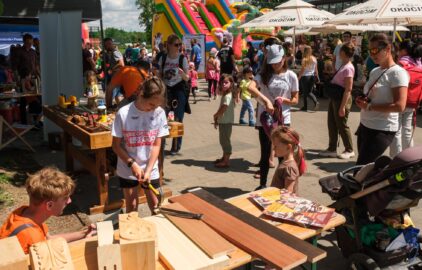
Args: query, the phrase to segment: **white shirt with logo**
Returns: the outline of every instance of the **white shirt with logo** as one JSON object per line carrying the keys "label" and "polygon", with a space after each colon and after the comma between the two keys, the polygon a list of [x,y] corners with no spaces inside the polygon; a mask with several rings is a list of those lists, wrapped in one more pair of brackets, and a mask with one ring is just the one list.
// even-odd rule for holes
{"label": "white shirt with logo", "polygon": [[[284,73],[278,74],[273,74],[268,83],[268,86],[265,86],[260,75],[256,75],[255,79],[260,90],[262,94],[268,98],[274,104],[276,97],[282,97],[290,100],[294,92],[298,92],[298,79],[296,74],[292,70],[288,70]],[[290,111],[291,107],[290,105],[282,104],[284,124],[291,124],[291,116]],[[256,126],[262,126],[260,119],[261,114],[265,111],[265,107],[258,103],[257,118]]]}
{"label": "white shirt with logo", "polygon": [[[163,57],[160,58],[159,63],[160,68],[160,72],[163,71],[162,77],[166,85],[171,87],[177,84],[182,81],[182,77],[179,73],[179,60],[180,54],[178,54],[176,58],[170,58],[169,54],[167,56],[164,64],[164,68],[162,68],[163,62],[162,64],[163,58]],[[186,57],[184,57],[183,62],[183,69],[185,73],[188,73],[189,66]]]}
{"label": "white shirt with logo", "polygon": [[[143,169],[145,169],[148,163],[153,145],[156,139],[162,137],[169,135],[169,130],[166,118],[165,112],[160,106],[153,111],[147,112],[138,110],[136,107],[134,102],[133,102],[121,108],[120,108],[116,115],[112,130],[112,136],[122,138],[122,147],[126,150],[130,157],[134,159],[139,166]],[[119,158],[117,166],[117,175],[125,179],[137,180],[137,178],[133,175],[131,170],[124,161]],[[156,161],[151,172],[151,179],[154,180],[159,178],[158,161]]]}

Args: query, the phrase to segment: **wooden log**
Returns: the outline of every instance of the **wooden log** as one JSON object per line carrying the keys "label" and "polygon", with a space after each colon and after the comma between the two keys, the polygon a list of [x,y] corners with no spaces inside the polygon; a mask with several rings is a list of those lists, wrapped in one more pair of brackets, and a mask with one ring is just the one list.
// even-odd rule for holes
{"label": "wooden log", "polygon": [[195,269],[207,270],[222,269],[229,264],[229,258],[226,256],[221,256],[215,259],[211,259],[203,252],[167,219],[161,215],[154,216],[145,218],[143,218],[155,224],[159,232],[158,237],[158,247],[160,260],[171,270],[197,270]]}
{"label": "wooden log", "polygon": [[[181,204],[190,211],[203,214],[202,220],[224,237],[238,247],[255,256],[262,259],[269,264],[280,269],[291,269],[306,262],[307,257],[302,253],[287,245],[280,241],[273,238],[264,232],[240,220],[198,197],[191,193],[186,194],[170,198],[170,202],[177,202]],[[258,218],[254,217],[255,221]]]}
{"label": "wooden log", "polygon": [[231,215],[244,222],[269,235],[273,238],[299,251],[307,256],[307,262],[314,263],[326,257],[326,252],[282,230],[252,215],[247,212],[240,209],[227,202],[203,189],[197,189],[191,191],[192,194],[199,198],[206,201],[210,204]]}
{"label": "wooden log", "polygon": [[[207,225],[201,220],[193,219],[189,219],[172,215],[167,214],[164,212],[164,216],[168,219],[179,229],[191,240],[203,251],[211,258],[215,258],[226,255],[232,252],[236,249],[231,243],[226,240]],[[162,209],[170,209],[176,210],[187,211],[187,209],[180,204],[175,203],[163,206]]]}
{"label": "wooden log", "polygon": [[24,253],[20,244],[16,236],[8,237],[0,240],[0,270],[27,270],[28,268],[27,261],[27,257]]}
{"label": "wooden log", "polygon": [[140,269],[149,270],[156,270],[156,262],[158,254],[156,244],[157,232],[154,224],[143,219],[140,219],[137,212],[131,212],[133,213],[119,215],[119,235],[123,269],[132,270]]}

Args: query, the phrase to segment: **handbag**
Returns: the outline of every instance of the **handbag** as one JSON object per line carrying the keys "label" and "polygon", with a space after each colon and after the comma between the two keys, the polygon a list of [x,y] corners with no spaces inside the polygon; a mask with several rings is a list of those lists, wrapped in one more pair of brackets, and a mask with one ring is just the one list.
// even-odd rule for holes
{"label": "handbag", "polygon": [[345,88],[339,85],[332,83],[332,80],[336,75],[343,67],[345,65],[343,65],[336,71],[329,82],[325,83],[324,84],[324,89],[323,87],[324,93],[328,98],[335,100],[341,100],[343,96],[345,89]]}

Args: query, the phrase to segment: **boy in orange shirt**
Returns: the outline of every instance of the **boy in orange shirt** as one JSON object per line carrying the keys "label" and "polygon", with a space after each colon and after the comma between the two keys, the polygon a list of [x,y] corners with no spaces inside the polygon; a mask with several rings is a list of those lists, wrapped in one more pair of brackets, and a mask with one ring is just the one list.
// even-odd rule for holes
{"label": "boy in orange shirt", "polygon": [[75,184],[71,178],[57,169],[51,167],[47,167],[37,172],[29,177],[26,182],[26,189],[29,196],[29,206],[21,206],[10,214],[3,225],[0,229],[0,239],[13,236],[17,237],[25,253],[29,253],[29,248],[32,244],[46,240],[50,238],[62,237],[68,242],[73,241],[92,236],[96,231],[95,225],[90,225],[88,228],[81,231],[50,236],[48,232],[48,226],[44,223],[50,216],[58,216],[62,214],[63,210],[71,201],[70,196],[74,192]]}

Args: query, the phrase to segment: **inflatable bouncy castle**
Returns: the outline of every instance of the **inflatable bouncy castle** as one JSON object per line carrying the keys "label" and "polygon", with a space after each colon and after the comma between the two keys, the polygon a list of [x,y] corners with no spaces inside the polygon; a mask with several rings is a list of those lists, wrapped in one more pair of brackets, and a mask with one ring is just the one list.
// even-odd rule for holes
{"label": "inflatable bouncy castle", "polygon": [[272,31],[264,30],[252,33],[250,36],[245,37],[244,30],[237,27],[241,24],[257,17],[269,11],[266,9],[260,10],[246,3],[241,2],[237,3],[229,4],[228,0],[207,0],[205,5],[201,0],[155,0],[156,10],[154,17],[152,34],[154,37],[157,33],[161,33],[165,41],[168,35],[175,33],[180,36],[187,34],[205,34],[206,50],[207,51],[214,47],[220,49],[223,38],[227,38],[232,46],[236,57],[240,58],[242,54],[242,49],[245,48],[246,41],[253,41],[252,37],[254,38],[264,38],[272,33]]}

